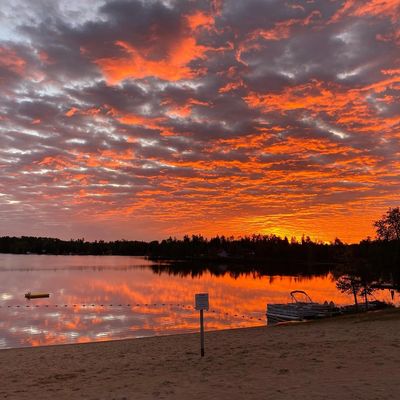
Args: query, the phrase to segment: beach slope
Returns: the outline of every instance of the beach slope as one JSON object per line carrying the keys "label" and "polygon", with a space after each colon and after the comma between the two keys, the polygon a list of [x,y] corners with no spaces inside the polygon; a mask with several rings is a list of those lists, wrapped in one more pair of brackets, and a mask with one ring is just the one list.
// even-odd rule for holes
{"label": "beach slope", "polygon": [[4,350],[0,351],[0,398],[15,399],[182,399],[308,399],[398,399],[400,388],[400,310],[388,310],[365,314],[348,316],[313,322],[268,328],[253,328],[206,333],[206,354],[204,358],[199,357],[199,335],[193,334],[87,344]]}

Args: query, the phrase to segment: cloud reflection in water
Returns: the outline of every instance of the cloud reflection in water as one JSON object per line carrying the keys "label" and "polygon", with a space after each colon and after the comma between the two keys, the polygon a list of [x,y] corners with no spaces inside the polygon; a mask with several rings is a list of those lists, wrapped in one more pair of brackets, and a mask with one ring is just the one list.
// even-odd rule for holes
{"label": "cloud reflection in water", "polygon": [[[4,293],[0,293],[0,348],[76,343],[192,332],[198,331],[198,313],[193,309],[194,293],[209,292],[211,310],[206,313],[206,330],[214,330],[261,325],[265,324],[265,309],[268,302],[289,302],[288,294],[291,290],[300,289],[306,290],[316,302],[331,300],[339,304],[350,303],[351,299],[339,293],[331,276],[308,278],[242,276],[235,278],[229,275],[214,276],[207,272],[195,277],[163,274],[155,274],[146,260],[134,257],[52,256],[28,256],[0,255],[0,272]],[[50,291],[50,299],[38,299],[30,302],[24,299],[24,293],[29,291]]]}

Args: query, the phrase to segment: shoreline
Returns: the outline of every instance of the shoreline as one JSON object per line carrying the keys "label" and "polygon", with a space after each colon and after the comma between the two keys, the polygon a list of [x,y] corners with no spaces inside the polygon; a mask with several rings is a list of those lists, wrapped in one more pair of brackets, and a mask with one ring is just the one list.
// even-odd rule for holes
{"label": "shoreline", "polygon": [[131,399],[236,399],[332,399],[343,398],[384,399],[394,398],[400,387],[400,382],[397,377],[400,363],[400,309],[392,309],[353,315],[349,315],[302,323],[263,327],[232,329],[206,332],[205,357],[201,359],[199,334],[193,333],[89,343],[6,349],[0,350],[1,378],[0,397],[11,399],[26,399],[38,396],[43,399]]}
{"label": "shoreline", "polygon": [[[257,329],[259,328],[266,329],[271,329],[288,326],[294,326],[312,323],[319,323],[328,320],[338,320],[348,317],[366,315],[367,318],[372,313],[379,311],[386,311],[398,309],[400,315],[400,307],[389,307],[384,309],[372,310],[365,312],[355,312],[327,317],[297,321],[296,320],[290,321],[280,322],[276,324],[266,325],[268,324],[243,327],[205,330],[206,335],[218,332],[226,332]],[[174,336],[181,337],[195,335],[199,335],[199,330],[194,332],[189,332],[165,334],[155,335],[151,336],[131,337],[101,340],[96,341],[80,342],[62,343],[48,344],[29,346],[14,347],[4,348],[0,348],[0,352],[14,350],[30,349],[45,348],[49,348],[61,346],[80,346],[93,345],[103,343],[109,343],[125,341],[131,341],[144,340]]]}

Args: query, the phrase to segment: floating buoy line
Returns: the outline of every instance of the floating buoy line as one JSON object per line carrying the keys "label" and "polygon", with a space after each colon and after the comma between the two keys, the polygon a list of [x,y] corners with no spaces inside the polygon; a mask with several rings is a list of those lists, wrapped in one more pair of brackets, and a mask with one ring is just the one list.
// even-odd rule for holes
{"label": "floating buoy line", "polygon": [[[120,303],[116,304],[105,304],[107,303],[97,304],[90,303],[88,304],[77,304],[45,304],[35,305],[31,304],[17,305],[0,305],[0,309],[21,309],[19,310],[27,309],[50,308],[64,309],[67,308],[83,308],[87,309],[94,308],[129,308],[138,307],[136,308],[145,307],[178,307],[183,309],[196,311],[194,307],[190,305],[170,303],[147,303],[141,304],[137,303],[133,304],[124,304]],[[223,315],[227,317],[239,318],[244,319],[256,321],[264,321],[265,319],[255,316],[246,315],[241,313],[231,313],[210,309],[208,313]]]}

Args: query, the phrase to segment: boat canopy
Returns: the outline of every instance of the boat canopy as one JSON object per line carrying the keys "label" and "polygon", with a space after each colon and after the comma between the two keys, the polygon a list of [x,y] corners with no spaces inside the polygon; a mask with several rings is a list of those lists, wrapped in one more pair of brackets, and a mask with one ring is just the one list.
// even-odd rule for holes
{"label": "boat canopy", "polygon": [[310,297],[305,291],[300,290],[296,290],[289,293],[292,299],[292,302],[297,303],[313,303],[312,299]]}

